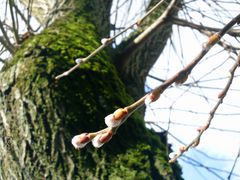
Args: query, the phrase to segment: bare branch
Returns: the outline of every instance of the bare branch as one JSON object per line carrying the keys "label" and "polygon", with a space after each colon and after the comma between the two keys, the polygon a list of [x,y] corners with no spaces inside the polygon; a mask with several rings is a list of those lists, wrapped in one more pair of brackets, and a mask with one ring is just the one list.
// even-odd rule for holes
{"label": "bare branch", "polygon": [[[123,30],[114,36],[110,38],[106,38],[102,39],[102,45],[100,46],[96,49],[88,56],[85,58],[81,59],[81,63],[78,63],[67,71],[55,77],[56,80],[58,80],[63,77],[66,76],[67,76],[72,72],[78,68],[80,64],[84,63],[94,56],[99,52],[112,43],[114,39],[115,39],[122,34],[128,30],[132,28],[136,25],[139,26],[146,17],[150,15],[153,11],[152,9],[155,9],[161,5],[163,1],[161,1],[158,3],[151,9],[141,18],[132,24],[127,27]],[[174,2],[176,1],[174,0],[173,0]]]}
{"label": "bare branch", "polygon": [[17,15],[15,20],[14,10],[14,6],[13,4],[14,4],[13,0],[9,0],[9,4],[10,12],[12,20],[12,26],[13,32],[17,46],[19,43],[19,37],[18,30],[19,32],[17,24],[16,24],[17,22],[17,18],[18,20]]}
{"label": "bare branch", "polygon": [[222,92],[219,93],[218,97],[219,99],[211,111],[210,110],[209,117],[206,123],[203,127],[199,128],[199,133],[195,139],[176,154],[175,155],[172,159],[169,160],[170,163],[175,162],[177,158],[181,156],[184,152],[188,150],[189,148],[194,147],[198,145],[201,137],[202,135],[209,127],[213,118],[214,118],[215,113],[220,105],[221,103],[222,105],[223,100],[227,93],[232,83],[234,76],[235,71],[240,64],[240,53],[237,60],[230,70],[230,76],[228,81],[226,85],[222,91]]}
{"label": "bare branch", "polygon": [[207,43],[203,45],[203,48],[201,52],[185,67],[180,71],[170,78],[163,83],[158,87],[153,90],[153,93],[156,94],[160,95],[163,91],[175,82],[175,83],[180,84],[184,83],[187,79],[192,70],[197,64],[207,53],[213,45],[215,45],[220,39],[232,26],[240,21],[240,14],[233,19],[222,29],[217,33],[216,33],[210,37]]}
{"label": "bare branch", "polygon": [[24,15],[15,3],[13,3],[13,6],[16,12],[21,18],[26,25],[27,25],[27,29],[31,31],[32,33],[33,31],[33,30],[31,26],[29,16],[32,16],[30,14],[30,10],[28,7],[28,19],[26,19],[26,17]]}
{"label": "bare branch", "polygon": [[[217,33],[211,36],[208,40],[204,45],[201,52],[184,68],[170,78],[165,81],[159,86],[155,88],[152,92],[145,95],[138,100],[132,104],[123,108],[119,108],[113,113],[105,117],[105,122],[108,127],[114,128],[114,133],[116,133],[117,129],[124,123],[131,114],[141,107],[145,103],[146,105],[156,101],[165,90],[174,83],[181,84],[185,82],[192,70],[202,58],[210,49],[211,47],[215,45],[226,32],[235,24],[240,22],[240,14],[234,18]],[[222,102],[232,82],[236,68],[240,65],[240,53],[238,60],[234,65],[230,71],[231,75],[230,79],[228,83],[222,92],[219,96],[219,100],[218,102],[210,113],[210,115],[207,124],[201,129],[197,138],[187,146],[181,148],[178,154],[175,154],[173,158],[168,161],[172,163],[179,157],[187,150],[198,143],[202,134],[209,126],[217,109]],[[113,40],[111,39],[105,39],[105,42],[96,50],[102,50],[99,48],[103,48]],[[77,65],[82,63],[80,60]],[[88,56],[92,56],[96,54],[91,54]],[[59,76],[67,76],[63,74]],[[97,53],[95,49],[94,53]],[[85,61],[87,60],[82,60]],[[74,66],[77,67],[79,66]]]}
{"label": "bare branch", "polygon": [[237,161],[240,156],[240,146],[238,152],[238,153],[235,159],[231,170],[228,176],[228,179],[230,180],[230,179],[233,174],[234,169],[236,165]]}
{"label": "bare branch", "polygon": [[[172,0],[168,7],[167,8],[161,16],[152,24],[142,33],[136,38],[135,38],[133,42],[135,43],[133,44],[137,44],[144,40],[145,38],[154,32],[157,28],[158,27],[162,24],[167,17],[169,13],[172,9],[176,2],[176,0]],[[149,13],[146,14],[149,15]],[[151,9],[150,11],[152,12]],[[143,19],[146,17],[142,18]]]}
{"label": "bare branch", "polygon": [[[180,19],[176,17],[171,18],[173,19],[173,23],[177,25],[187,27],[198,30],[198,31],[206,34],[207,32],[209,35],[209,31],[212,32],[217,32],[221,30],[218,28],[217,28],[206,26],[196,24],[183,19]],[[240,29],[231,29],[226,33],[234,37],[239,36],[240,30]]]}
{"label": "bare branch", "polygon": [[5,61],[1,58],[0,57],[0,62],[3,63],[5,63]]}
{"label": "bare branch", "polygon": [[8,50],[12,55],[14,53],[15,49],[11,42],[10,41],[9,37],[8,37],[7,33],[4,28],[2,21],[0,19],[0,29],[3,35],[4,36],[0,39],[2,39],[1,42],[4,43],[2,44],[6,46],[6,50],[7,48]]}
{"label": "bare branch", "polygon": [[[209,127],[209,129],[217,131],[225,132],[230,133],[235,133],[240,134],[240,131],[236,130],[228,129],[224,129],[213,127]],[[199,125],[190,124],[175,122],[176,121],[172,121],[169,123],[175,125],[180,126],[194,127],[195,128],[199,127]],[[146,124],[157,124],[155,123],[164,124],[168,123],[170,122],[158,121],[145,121]],[[193,113],[198,114],[205,114],[207,113],[196,112],[184,110],[173,108],[172,110],[177,111],[181,111]],[[235,115],[231,114],[220,114],[223,115],[225,116],[230,115]],[[234,114],[236,115],[239,116],[240,115],[238,112],[237,114]],[[159,108],[162,109],[170,109],[168,108]],[[219,115],[219,114],[215,114],[215,115]]]}
{"label": "bare branch", "polygon": [[[220,173],[224,173],[226,174],[230,172],[223,169],[220,169],[213,167],[206,166],[203,164],[199,162],[192,158],[185,155],[182,157],[185,157],[180,159],[187,163],[191,164],[191,165],[203,168],[213,174],[220,179],[224,180],[224,178],[218,174]],[[238,174],[234,174],[236,173],[232,174],[236,177],[240,177],[240,175]]]}

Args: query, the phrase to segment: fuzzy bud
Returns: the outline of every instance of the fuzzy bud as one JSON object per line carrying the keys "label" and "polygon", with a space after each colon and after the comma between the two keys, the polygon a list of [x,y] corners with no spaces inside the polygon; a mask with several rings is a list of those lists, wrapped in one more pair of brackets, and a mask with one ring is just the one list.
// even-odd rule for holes
{"label": "fuzzy bud", "polygon": [[199,137],[194,143],[192,146],[194,148],[199,145],[200,141]]}
{"label": "fuzzy bud", "polygon": [[121,123],[121,121],[116,121],[114,118],[113,114],[111,114],[105,117],[105,124],[109,127],[116,127],[120,125]]}
{"label": "fuzzy bud", "polygon": [[76,64],[81,64],[83,62],[82,59],[83,58],[78,58],[76,59],[75,60]]}
{"label": "fuzzy bud", "polygon": [[140,19],[138,21],[137,19],[136,25],[139,26],[140,26],[143,21],[144,20]]}
{"label": "fuzzy bud", "polygon": [[100,138],[99,137],[99,141],[102,143],[105,143],[111,140],[111,139],[113,135],[112,131],[110,130],[107,132],[102,134]]}
{"label": "fuzzy bud", "polygon": [[157,100],[157,99],[161,96],[157,94],[153,92],[149,94],[148,95],[145,100],[145,105],[148,105],[153,102]]}
{"label": "fuzzy bud", "polygon": [[116,110],[113,114],[113,116],[114,120],[118,121],[123,119],[124,118],[125,118],[128,113],[128,112],[127,108],[120,108]]}
{"label": "fuzzy bud", "polygon": [[150,105],[148,104],[152,103],[153,99],[153,97],[152,93],[148,95],[145,100],[145,105]]}
{"label": "fuzzy bud", "polygon": [[183,146],[179,148],[179,152],[182,153],[186,151],[186,147],[184,146]]}
{"label": "fuzzy bud", "polygon": [[209,124],[207,124],[198,128],[197,129],[197,130],[199,133],[206,130],[207,128],[208,130]]}
{"label": "fuzzy bud", "polygon": [[222,92],[219,93],[218,96],[219,99],[223,99],[226,94],[223,90]]}
{"label": "fuzzy bud", "polygon": [[92,141],[92,145],[96,148],[101,148],[99,147],[103,146],[104,142],[101,142],[100,139],[102,135],[100,134],[99,134],[93,138]]}
{"label": "fuzzy bud", "polygon": [[175,152],[171,152],[169,155],[170,160],[171,159],[174,159],[177,155],[177,153]]}
{"label": "fuzzy bud", "polygon": [[123,119],[127,116],[128,112],[127,108],[120,108],[115,111],[114,112],[114,113],[109,115],[105,117],[105,124],[109,127],[115,127],[119,126],[122,122]]}
{"label": "fuzzy bud", "polygon": [[86,146],[87,143],[90,142],[91,139],[90,138],[88,135],[88,133],[82,133],[82,134],[74,136],[72,139],[72,141],[71,141],[73,145],[76,149],[83,148],[85,146]]}
{"label": "fuzzy bud", "polygon": [[199,134],[203,129],[202,128],[202,127],[199,127],[196,129]]}
{"label": "fuzzy bud", "polygon": [[109,38],[103,38],[102,40],[101,38],[101,43],[104,45],[108,45],[109,42],[110,44],[111,39]]}

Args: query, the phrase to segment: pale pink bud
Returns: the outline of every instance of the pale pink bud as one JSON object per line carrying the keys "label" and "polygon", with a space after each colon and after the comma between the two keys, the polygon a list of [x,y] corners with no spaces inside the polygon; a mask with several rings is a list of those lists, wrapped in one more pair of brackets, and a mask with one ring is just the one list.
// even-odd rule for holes
{"label": "pale pink bud", "polygon": [[111,140],[111,139],[113,135],[112,131],[110,130],[107,132],[102,134],[100,138],[99,139],[100,142],[105,143]]}
{"label": "pale pink bud", "polygon": [[207,128],[208,130],[209,124],[207,124],[198,128],[197,129],[197,130],[199,133],[206,130]]}
{"label": "pale pink bud", "polygon": [[160,95],[154,95],[157,93],[153,94],[155,93],[153,92],[149,94],[148,95],[145,100],[145,105],[148,105],[153,102],[157,100],[158,99]]}
{"label": "pale pink bud", "polygon": [[76,58],[78,59],[75,59],[76,64],[81,64],[83,62],[81,58]]}
{"label": "pale pink bud", "polygon": [[192,147],[197,147],[199,145],[200,141],[199,137],[196,141],[195,139],[194,145],[193,143]]}
{"label": "pale pink bud", "polygon": [[121,123],[121,121],[116,121],[114,118],[113,114],[111,114],[105,117],[105,124],[109,127],[116,127],[120,125]]}
{"label": "pale pink bud", "polygon": [[172,159],[176,157],[177,155],[177,153],[176,152],[172,152],[169,154],[169,158]]}
{"label": "pale pink bud", "polygon": [[96,148],[101,148],[99,147],[103,146],[104,142],[102,142],[100,141],[101,135],[102,134],[99,134],[93,138],[92,141],[92,145]]}
{"label": "pale pink bud", "polygon": [[82,147],[86,146],[87,143],[90,142],[91,139],[90,138],[88,135],[88,133],[82,133],[82,134],[74,136],[72,139],[72,141],[71,141],[73,145],[76,149],[80,148],[84,148]]}
{"label": "pale pink bud", "polygon": [[202,131],[202,127],[198,127],[196,130],[200,133]]}
{"label": "pale pink bud", "polygon": [[102,134],[98,134],[97,136],[93,138],[92,143],[94,147],[99,148],[104,144],[111,140],[111,139],[113,135],[112,131],[110,130]]}
{"label": "pale pink bud", "polygon": [[148,95],[145,100],[145,105],[149,105],[153,100],[153,97],[152,93]]}
{"label": "pale pink bud", "polygon": [[104,45],[108,45],[109,42],[110,44],[111,40],[110,38],[103,38],[102,40],[101,38],[101,43]]}
{"label": "pale pink bud", "polygon": [[126,117],[128,113],[128,109],[126,108],[120,108],[115,111],[114,112],[114,113],[109,115],[105,117],[105,124],[109,127],[115,127],[119,126],[122,122],[122,120]]}
{"label": "pale pink bud", "polygon": [[186,147],[184,146],[183,146],[179,148],[180,153],[182,153],[186,151]]}
{"label": "pale pink bud", "polygon": [[224,98],[226,94],[223,90],[222,92],[219,93],[218,96],[219,99]]}

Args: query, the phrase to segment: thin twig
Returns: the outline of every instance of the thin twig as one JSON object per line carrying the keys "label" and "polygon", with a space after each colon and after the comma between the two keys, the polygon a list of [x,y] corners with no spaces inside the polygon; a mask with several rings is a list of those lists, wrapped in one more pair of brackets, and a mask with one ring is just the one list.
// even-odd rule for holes
{"label": "thin twig", "polygon": [[15,17],[13,8],[13,4],[14,4],[13,0],[9,0],[9,5],[10,13],[12,20],[12,24],[13,28],[12,26],[14,36],[15,38],[16,43],[19,44],[19,40],[18,27],[16,25],[17,20],[16,22],[17,18],[17,16],[15,21]]}
{"label": "thin twig", "polygon": [[3,47],[7,48],[5,49],[7,50],[12,54],[14,51],[13,52],[12,48],[3,37],[0,36],[0,42],[3,46]]}
{"label": "thin twig", "polygon": [[[111,129],[115,134],[120,125],[124,123],[131,114],[139,108],[146,103],[150,103],[156,101],[164,91],[174,83],[180,84],[178,83],[184,83],[188,76],[192,70],[202,58],[210,49],[211,47],[215,45],[226,32],[235,24],[240,22],[240,14],[233,19],[219,32],[211,36],[208,40],[204,45],[201,52],[184,68],[174,75],[165,81],[159,86],[154,89],[149,93],[145,95],[141,98],[132,104],[124,108],[121,108],[115,111],[113,114],[119,112],[118,114],[121,114],[121,119],[120,117],[121,123],[117,126]],[[230,79],[227,85],[224,89],[219,97],[219,100],[217,104],[211,112],[210,115],[207,126],[200,132],[198,137],[191,143],[182,150],[172,158],[169,162],[174,162],[178,157],[182,155],[184,151],[191,147],[199,141],[200,137],[204,131],[208,128],[218,107],[222,102],[231,84],[234,77],[234,73],[236,69],[240,64],[240,54],[238,60],[230,71],[231,75]],[[87,57],[88,59],[95,55],[99,51],[102,49],[112,41],[112,39],[107,39],[106,42]],[[86,61],[86,59],[82,59],[78,64],[68,71],[58,76],[60,78],[67,75],[80,65],[82,63]],[[106,128],[101,131],[105,132],[107,128]],[[120,119],[115,119],[118,121]]]}
{"label": "thin twig", "polygon": [[[82,63],[84,63],[94,56],[99,52],[112,43],[114,39],[115,39],[122,34],[128,30],[132,28],[136,25],[139,26],[147,16],[149,16],[155,9],[161,5],[164,1],[163,0],[158,3],[146,13],[143,17],[139,19],[135,22],[124,29],[120,32],[118,33],[114,36],[110,38],[105,39],[106,41],[107,42],[103,43],[89,55],[85,58],[81,59],[81,63],[78,63],[74,66],[68,70],[61,74],[55,77],[56,80],[58,80],[63,77],[67,76],[72,72],[78,68]],[[172,0],[174,1],[176,0]]]}
{"label": "thin twig", "polygon": [[[149,123],[151,123],[151,125],[153,125],[158,128],[162,131],[165,132],[174,139],[178,142],[184,145],[186,145],[183,141],[174,135],[169,131],[166,131],[166,129],[162,128],[158,123],[157,121],[153,121]],[[216,161],[234,161],[231,159],[226,159],[218,158],[210,156],[204,152],[197,149],[195,149],[196,152],[200,154],[206,158]],[[155,115],[154,115],[155,117],[157,116]]]}
{"label": "thin twig", "polygon": [[0,62],[3,63],[5,63],[5,61],[1,58],[0,57]]}
{"label": "thin twig", "polygon": [[236,165],[237,161],[240,156],[240,146],[238,152],[238,153],[235,159],[231,170],[228,176],[228,179],[230,180],[230,179],[233,174],[234,169]]}
{"label": "thin twig", "polygon": [[191,72],[192,70],[197,64],[207,53],[211,48],[211,47],[215,45],[228,30],[235,24],[240,22],[240,14],[234,18],[222,29],[217,33],[216,33],[209,38],[207,43],[204,44],[202,50],[190,63],[177,73],[173,76],[165,81],[159,86],[153,90],[153,93],[157,94],[161,94],[165,90],[171,85],[174,83],[181,84],[186,81],[186,80],[188,76]]}
{"label": "thin twig", "polygon": [[168,161],[171,163],[176,161],[178,157],[180,157],[183,153],[189,149],[189,148],[194,147],[198,144],[202,135],[209,127],[211,123],[213,118],[214,118],[215,113],[220,105],[221,103],[222,105],[223,100],[227,93],[233,81],[234,77],[234,75],[235,71],[240,64],[240,53],[237,60],[235,63],[232,67],[229,72],[230,72],[230,76],[228,81],[226,85],[222,91],[218,96],[219,99],[211,111],[210,111],[208,120],[207,121],[205,125],[201,128],[200,129],[199,134],[195,137],[193,141],[186,146],[180,151],[171,159]]}
{"label": "thin twig", "polygon": [[[179,26],[187,27],[198,30],[198,31],[203,33],[204,32],[208,31],[209,33],[209,31],[216,32],[220,31],[220,29],[218,28],[206,26],[200,25],[190,22],[186,20],[175,17],[173,17],[172,20],[173,20],[173,24],[175,24]],[[239,36],[240,30],[238,29],[231,29],[233,30],[229,30],[227,34],[228,34],[235,37],[238,36]]]}
{"label": "thin twig", "polygon": [[[30,24],[30,22],[29,18],[27,20],[26,17],[24,15],[15,3],[13,3],[13,8],[14,6],[15,10],[21,18],[26,25],[27,25],[27,29],[32,32],[33,32],[33,30]],[[28,7],[28,17],[30,16],[29,13],[29,12],[30,11]]]}
{"label": "thin twig", "polygon": [[4,45],[8,51],[12,54],[14,53],[15,49],[10,40],[7,34],[7,33],[4,28],[3,22],[0,20],[0,29],[3,35],[2,42],[6,42],[2,45]]}
{"label": "thin twig", "polygon": [[[221,173],[228,173],[230,172],[223,169],[216,168],[214,167],[206,166],[192,158],[185,155],[183,157],[185,158],[180,159],[187,163],[191,164],[191,165],[203,168],[213,174],[220,179],[224,180],[224,178],[218,174]],[[240,175],[238,174],[234,174],[236,173],[232,174],[236,177],[240,177]],[[188,160],[188,161],[186,160],[187,158]]]}
{"label": "thin twig", "polygon": [[[229,129],[224,129],[213,127],[209,127],[209,129],[217,131],[225,132],[229,133],[233,133],[240,134],[240,131],[239,130]],[[192,127],[196,128],[200,126],[195,124],[181,123],[174,121],[169,122],[173,125],[179,126]],[[153,124],[157,123],[162,124],[168,124],[168,122],[164,121],[148,121],[150,120],[144,122],[147,124]],[[176,111],[176,109],[172,109],[175,111]],[[196,113],[198,114],[197,111]],[[239,114],[238,115],[239,117]]]}
{"label": "thin twig", "polygon": [[[136,38],[134,39],[134,43],[136,44],[143,40],[144,39],[148,36],[156,29],[161,25],[159,24],[162,24],[167,17],[167,16],[174,6],[176,2],[176,0],[172,0],[168,7],[167,8],[157,20],[152,24],[142,33]],[[150,11],[152,12],[151,9]]]}

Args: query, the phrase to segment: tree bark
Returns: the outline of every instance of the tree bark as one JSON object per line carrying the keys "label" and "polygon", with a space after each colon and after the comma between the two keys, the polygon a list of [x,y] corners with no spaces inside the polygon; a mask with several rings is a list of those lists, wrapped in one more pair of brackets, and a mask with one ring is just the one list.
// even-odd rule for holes
{"label": "tree bark", "polygon": [[[71,144],[71,138],[75,135],[84,132],[92,132],[104,127],[104,117],[113,112],[116,108],[126,106],[134,100],[126,93],[125,86],[121,80],[113,64],[110,63],[112,55],[103,51],[82,66],[68,77],[55,81],[54,77],[74,65],[74,59],[78,57],[84,57],[99,46],[99,41],[109,30],[109,22],[105,15],[109,14],[111,2],[110,0],[75,0],[72,12],[62,16],[40,34],[30,38],[18,50],[11,61],[6,64],[0,75],[0,152],[0,179],[132,179],[181,179],[181,171],[177,164],[169,165],[167,159],[168,145],[162,142],[159,136],[153,132],[145,128],[143,118],[136,113],[122,126],[112,140],[100,149],[95,149],[90,145],[80,150],[75,150]],[[104,12],[104,16],[99,16]]]}
{"label": "tree bark", "polygon": [[[152,67],[160,55],[164,48],[172,32],[173,21],[170,19],[174,16],[176,16],[181,6],[181,0],[168,0],[155,10],[153,14],[152,14],[144,20],[137,32],[133,32],[130,38],[126,40],[117,48],[116,52],[116,57],[114,62],[125,84],[128,92],[136,99],[140,98],[144,92],[144,87],[147,75],[149,71]],[[139,35],[144,32],[147,28],[158,20],[159,24],[155,26],[147,36],[146,34],[143,38],[139,38]],[[159,2],[158,0],[152,0],[149,5],[149,9]]]}

